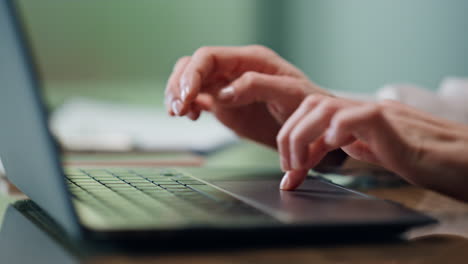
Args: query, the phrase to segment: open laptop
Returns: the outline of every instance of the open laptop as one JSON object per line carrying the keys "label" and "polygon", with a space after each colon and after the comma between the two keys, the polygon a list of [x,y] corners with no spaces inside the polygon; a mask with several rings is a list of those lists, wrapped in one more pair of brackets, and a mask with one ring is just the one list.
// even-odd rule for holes
{"label": "open laptop", "polygon": [[433,219],[397,204],[372,197],[338,186],[319,177],[310,176],[298,190],[289,192],[280,191],[278,187],[282,172],[263,169],[208,169],[198,168],[82,169],[62,167],[60,150],[49,131],[45,109],[40,95],[41,79],[35,66],[21,18],[21,8],[14,1],[0,0],[0,153],[8,178],[31,199],[35,209],[29,212],[37,219],[48,219],[72,238],[113,241],[117,240],[144,239],[179,242],[204,238],[221,238],[241,237],[248,241],[257,234],[278,239],[284,235],[308,237],[315,240],[335,238],[339,239],[350,235],[377,236],[396,235],[411,227],[433,223]]}

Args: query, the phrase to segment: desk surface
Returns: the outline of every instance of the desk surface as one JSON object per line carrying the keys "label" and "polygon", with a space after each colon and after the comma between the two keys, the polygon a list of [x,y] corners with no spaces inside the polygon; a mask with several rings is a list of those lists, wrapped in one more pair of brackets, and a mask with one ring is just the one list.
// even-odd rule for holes
{"label": "desk surface", "polygon": [[[321,246],[306,246],[287,248],[240,249],[211,252],[209,251],[184,253],[184,252],[161,254],[155,256],[133,257],[122,255],[95,258],[90,260],[91,263],[238,263],[387,263],[395,264],[400,263],[466,263],[468,256],[468,204],[462,203],[427,190],[411,186],[399,186],[401,187],[371,189],[363,192],[385,199],[396,201],[416,210],[421,211],[438,219],[440,223],[434,226],[427,227],[411,230],[405,234],[405,241],[396,243],[374,243],[348,244]],[[15,199],[0,195],[0,220],[8,203]],[[262,151],[256,149],[249,151],[258,154]],[[208,160],[207,165],[219,163]],[[270,153],[264,153],[268,156],[276,158]],[[267,158],[264,163],[269,163]]]}

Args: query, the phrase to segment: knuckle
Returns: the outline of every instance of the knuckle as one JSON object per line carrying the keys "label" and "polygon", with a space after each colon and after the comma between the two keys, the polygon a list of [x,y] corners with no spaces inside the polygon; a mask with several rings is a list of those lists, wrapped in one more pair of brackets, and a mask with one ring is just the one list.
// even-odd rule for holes
{"label": "knuckle", "polygon": [[252,72],[247,72],[243,74],[242,79],[243,85],[249,87],[254,85],[258,78],[258,74],[255,72],[250,71]]}
{"label": "knuckle", "polygon": [[394,100],[386,99],[385,100],[379,101],[378,104],[379,105],[384,108],[392,108],[400,105],[400,103]]}
{"label": "knuckle", "polygon": [[290,131],[289,131],[288,127],[283,126],[283,127],[279,132],[277,135],[276,139],[279,146],[283,146],[287,144],[288,142],[288,136]]}
{"label": "knuckle", "polygon": [[380,119],[382,116],[386,108],[386,107],[378,103],[372,106],[370,111],[369,114],[369,118],[373,120]]}
{"label": "knuckle", "polygon": [[320,102],[320,106],[318,109],[318,111],[320,111],[321,116],[325,117],[326,116],[335,112],[340,108],[339,104],[335,99],[327,97],[324,97]]}
{"label": "knuckle", "polygon": [[190,61],[190,56],[184,56],[180,58],[179,58],[173,68],[174,71],[180,66],[183,64],[185,64],[189,59]]}
{"label": "knuckle", "polygon": [[190,58],[190,56],[184,56],[182,57],[177,60],[177,64],[183,63],[189,60]]}
{"label": "knuckle", "polygon": [[329,98],[322,98],[324,99],[320,100],[320,105],[322,108],[322,109],[326,111],[332,109],[336,107],[336,103],[333,99]]}
{"label": "knuckle", "polygon": [[261,54],[264,54],[268,56],[273,56],[278,55],[273,50],[265,46],[257,44],[253,44],[255,45],[250,45],[246,47],[251,50],[253,52]]}
{"label": "knuckle", "polygon": [[322,96],[317,94],[313,94],[306,97],[303,102],[306,106],[312,107],[314,105],[322,99]]}
{"label": "knuckle", "polygon": [[294,130],[296,131],[291,132],[289,139],[290,145],[294,147],[300,145],[304,140],[304,133],[300,132],[302,131]]}
{"label": "knuckle", "polygon": [[340,131],[346,128],[349,124],[349,123],[346,118],[342,115],[337,114],[333,119],[332,118],[331,125],[338,131]]}
{"label": "knuckle", "polygon": [[[302,93],[306,94],[308,93],[310,92],[307,92],[311,90],[310,85],[311,87],[311,83],[308,79],[304,79],[302,78],[298,80],[297,79],[298,84],[297,86],[299,87],[302,92]],[[321,94],[311,92],[310,95],[319,95]]]}
{"label": "knuckle", "polygon": [[285,132],[284,134],[281,130],[280,133],[279,132],[276,138],[277,145],[280,146],[284,145],[286,141],[286,139]]}
{"label": "knuckle", "polygon": [[252,44],[254,45],[250,45],[247,47],[255,51],[264,52],[269,52],[272,50],[270,49],[265,46],[258,44]]}
{"label": "knuckle", "polygon": [[208,46],[204,46],[199,48],[195,51],[194,56],[199,57],[205,57],[210,56],[213,50],[213,48]]}

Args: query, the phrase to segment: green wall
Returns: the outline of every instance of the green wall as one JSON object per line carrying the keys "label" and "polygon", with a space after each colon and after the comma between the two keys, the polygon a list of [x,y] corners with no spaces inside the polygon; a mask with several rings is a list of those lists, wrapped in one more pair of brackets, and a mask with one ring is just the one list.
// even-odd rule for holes
{"label": "green wall", "polygon": [[48,80],[127,80],[135,79],[166,80],[176,59],[181,56],[190,54],[199,47],[205,45],[242,45],[254,42],[256,29],[254,25],[255,2],[250,0],[138,0],[88,1],[21,0],[41,65]]}
{"label": "green wall", "polygon": [[462,0],[289,0],[286,6],[285,46],[286,56],[306,71],[312,79],[325,86],[334,89],[360,91],[372,91],[388,82],[409,82],[421,84],[434,89],[444,76],[468,76],[468,1]]}
{"label": "green wall", "polygon": [[161,90],[176,59],[181,56],[190,54],[199,47],[205,45],[241,45],[255,43],[267,44],[304,70],[313,80],[326,87],[339,90],[370,92],[389,82],[411,82],[434,88],[444,76],[468,76],[468,1],[462,0],[198,0],[138,0],[91,1],[21,0],[25,8],[25,12],[42,68],[48,81],[150,81]]}

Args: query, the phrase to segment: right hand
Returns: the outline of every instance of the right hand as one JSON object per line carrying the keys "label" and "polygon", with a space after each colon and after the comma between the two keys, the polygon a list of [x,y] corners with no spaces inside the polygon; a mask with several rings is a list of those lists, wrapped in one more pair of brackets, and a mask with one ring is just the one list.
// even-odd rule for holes
{"label": "right hand", "polygon": [[342,98],[313,95],[306,98],[283,126],[278,136],[278,147],[282,162],[283,170],[287,170],[288,174],[282,179],[281,190],[292,190],[298,187],[306,177],[305,171],[313,167],[330,151],[340,148],[354,159],[375,164],[394,172],[413,184],[447,194],[464,201],[468,201],[468,194],[467,190],[468,182],[468,126],[445,120],[395,101],[387,100],[376,102],[363,102]]}
{"label": "right hand", "polygon": [[165,101],[167,109],[170,115],[187,116],[193,120],[197,120],[203,110],[212,112],[221,122],[239,135],[271,147],[276,148],[276,136],[282,125],[296,109],[307,95],[314,94],[330,94],[312,82],[298,69],[269,49],[262,46],[245,46],[243,47],[203,47],[197,50],[192,56],[181,58],[176,64],[167,84]]}

